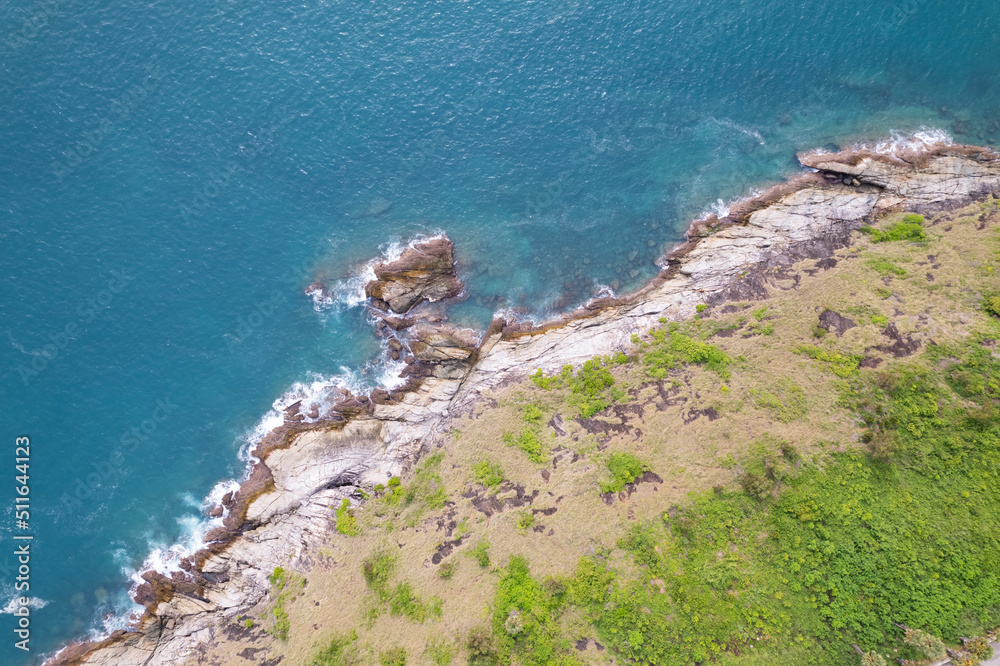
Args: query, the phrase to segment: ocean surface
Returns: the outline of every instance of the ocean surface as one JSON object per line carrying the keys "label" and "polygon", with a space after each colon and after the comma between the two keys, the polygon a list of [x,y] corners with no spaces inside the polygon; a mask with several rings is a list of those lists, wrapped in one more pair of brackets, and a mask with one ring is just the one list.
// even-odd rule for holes
{"label": "ocean surface", "polygon": [[[143,566],[168,570],[212,526],[205,509],[244,474],[246,447],[279,417],[271,408],[339,382],[359,390],[393,379],[357,299],[362,264],[420,234],[445,232],[455,241],[459,273],[472,297],[452,310],[453,321],[481,327],[502,307],[536,318],[578,305],[602,289],[625,293],[656,273],[655,261],[696,216],[797,172],[796,151],[923,137],[995,145],[1000,135],[1000,4],[995,2],[770,0],[576,1],[443,0],[258,2],[219,0],[128,3],[13,0],[0,6],[0,443],[0,508],[0,608],[11,610],[17,566],[13,536],[31,534],[31,653],[14,649],[14,616],[0,614],[0,664],[32,664],[67,640],[98,636],[123,625],[135,608],[127,594]],[[30,436],[30,524],[15,525],[15,436]],[[317,277],[340,286],[330,303],[303,294]]]}

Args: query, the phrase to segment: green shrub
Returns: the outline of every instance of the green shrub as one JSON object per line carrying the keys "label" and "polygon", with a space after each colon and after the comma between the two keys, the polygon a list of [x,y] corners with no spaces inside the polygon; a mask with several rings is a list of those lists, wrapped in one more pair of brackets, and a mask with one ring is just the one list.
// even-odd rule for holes
{"label": "green shrub", "polygon": [[812,333],[813,337],[818,339],[822,339],[828,335],[828,330],[819,326],[813,326]]}
{"label": "green shrub", "polygon": [[538,369],[535,373],[529,376],[532,382],[541,389],[548,391],[561,385],[560,376],[556,375],[550,377],[545,375],[541,369]]}
{"label": "green shrub", "polygon": [[506,433],[503,438],[505,443],[509,446],[514,446],[526,453],[531,461],[537,463],[544,463],[548,460],[543,453],[542,445],[536,434],[532,429],[525,427],[517,437],[510,433]]}
{"label": "green shrub", "polygon": [[856,373],[860,362],[864,357],[851,354],[846,355],[833,351],[827,351],[811,345],[800,345],[792,350],[796,353],[803,354],[819,362],[837,376],[843,378],[849,377]]}
{"label": "green shrub", "polygon": [[313,659],[310,666],[352,666],[358,663],[359,659],[356,648],[354,650],[353,644],[357,639],[357,633],[352,631],[350,635],[346,637],[337,637],[333,638],[328,646],[320,651]]}
{"label": "green shrub", "polygon": [[700,364],[717,373],[724,379],[730,378],[729,366],[732,361],[727,354],[717,347],[678,332],[676,322],[667,329],[655,329],[650,332],[652,342],[640,344],[640,349],[647,374],[656,379],[663,379],[673,370],[685,364]]}
{"label": "green shrub", "polygon": [[471,552],[471,554],[481,568],[487,568],[490,564],[490,558],[489,554],[490,544],[485,538],[479,542]]}
{"label": "green shrub", "polygon": [[388,583],[395,570],[396,564],[395,557],[383,548],[374,552],[362,561],[362,572],[367,585],[376,595],[381,600],[385,600],[388,596]]}
{"label": "green shrub", "polygon": [[533,424],[538,424],[542,421],[544,414],[540,408],[533,404],[528,404],[523,407],[523,419],[526,423]]}
{"label": "green shrub", "polygon": [[351,508],[349,498],[343,498],[341,505],[336,512],[336,528],[339,533],[346,536],[357,536],[360,532],[357,526],[356,519]]}
{"label": "green shrub", "polygon": [[411,621],[422,623],[427,619],[429,612],[428,606],[419,599],[408,582],[401,582],[396,585],[389,597],[389,608],[391,616],[404,616]]}
{"label": "green shrub", "polygon": [[499,666],[500,660],[497,649],[494,643],[492,635],[487,629],[481,628],[476,628],[471,631],[466,645],[468,653],[468,662],[469,666]]}
{"label": "green shrub", "polygon": [[873,315],[870,320],[872,325],[885,328],[888,324],[888,318],[882,315]]}
{"label": "green shrub", "polygon": [[920,652],[928,658],[934,660],[942,658],[946,656],[946,651],[944,643],[938,638],[928,633],[918,629],[905,628],[904,642]]}
{"label": "green shrub", "polygon": [[499,486],[504,481],[504,475],[502,467],[497,463],[489,460],[485,460],[474,464],[473,470],[476,480],[487,488],[491,488]]}
{"label": "green shrub", "polygon": [[884,657],[876,651],[870,651],[861,655],[861,662],[862,666],[888,666]]}
{"label": "green shrub", "polygon": [[438,570],[438,574],[440,578],[447,580],[452,578],[457,568],[457,564],[454,560],[450,560],[440,565]]}
{"label": "green shrub", "polygon": [[773,392],[763,389],[750,389],[749,393],[758,408],[767,409],[775,419],[783,423],[788,423],[805,416],[807,412],[804,391],[801,387],[784,378],[774,388]]}
{"label": "green shrub", "polygon": [[304,586],[305,580],[292,572],[287,571],[280,566],[275,568],[269,578],[271,586],[270,594],[272,601],[272,614],[274,621],[273,635],[280,640],[287,640],[290,629],[290,620],[285,605],[289,599],[299,593]]}
{"label": "green shrub", "polygon": [[892,292],[890,290],[883,287],[876,287],[874,291],[876,295],[883,299],[887,299],[892,296]]}
{"label": "green shrub", "polygon": [[706,304],[697,304],[696,307],[696,312],[700,314],[709,308]]}
{"label": "green shrub", "polygon": [[986,298],[984,302],[984,310],[989,314],[995,317],[1000,317],[1000,295],[993,295]]}
{"label": "green shrub", "polygon": [[902,221],[895,224],[889,229],[885,231],[866,226],[859,230],[871,236],[873,243],[904,240],[909,241],[926,241],[926,236],[922,227],[924,216],[916,214],[907,214]]}
{"label": "green shrub", "polygon": [[396,647],[379,653],[379,662],[380,666],[405,666],[406,662],[406,652],[404,647]]}
{"label": "green shrub", "polygon": [[629,452],[614,453],[608,458],[607,467],[610,474],[610,479],[599,484],[601,493],[617,493],[622,491],[627,485],[632,483],[646,472],[650,467]]}
{"label": "green shrub", "polygon": [[522,510],[518,515],[515,524],[515,528],[522,534],[526,534],[529,529],[535,524],[535,517],[531,510]]}
{"label": "green shrub", "polygon": [[776,489],[790,477],[790,465],[798,462],[800,457],[795,447],[785,440],[778,440],[766,433],[762,438],[754,442],[742,472],[738,475],[737,480],[745,493],[760,502],[771,496]]}
{"label": "green shrub", "polygon": [[565,602],[565,594],[559,594],[559,587],[540,583],[531,576],[527,560],[519,556],[512,556],[508,566],[501,575],[493,605],[493,638],[501,664],[513,662],[527,666],[544,666],[565,663],[569,651],[568,643],[561,640],[558,619]]}
{"label": "green shrub", "polygon": [[455,650],[452,644],[439,637],[433,637],[426,643],[424,653],[431,662],[438,666],[448,666],[452,662],[455,655]]}
{"label": "green shrub", "polygon": [[898,266],[891,260],[880,257],[868,260],[867,265],[877,272],[882,275],[892,275],[900,277],[904,277],[908,274],[906,270]]}

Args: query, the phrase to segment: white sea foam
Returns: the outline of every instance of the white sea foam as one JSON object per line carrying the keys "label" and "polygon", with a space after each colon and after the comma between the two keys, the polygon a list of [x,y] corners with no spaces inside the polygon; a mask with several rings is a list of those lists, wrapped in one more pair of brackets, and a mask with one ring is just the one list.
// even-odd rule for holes
{"label": "white sea foam", "polygon": [[405,250],[417,244],[439,238],[444,237],[444,233],[439,231],[431,234],[419,234],[405,242],[394,238],[378,247],[381,255],[357,267],[349,276],[337,281],[325,289],[315,288],[306,292],[313,300],[315,311],[322,312],[333,309],[348,309],[360,305],[366,301],[365,285],[376,279],[374,268],[376,264],[393,262],[399,259]]}
{"label": "white sea foam", "polygon": [[761,145],[765,145],[766,143],[765,139],[758,131],[748,127],[743,126],[728,119],[720,119],[712,118],[712,120],[718,124],[743,134],[756,140]]}
{"label": "white sea foam", "polygon": [[762,194],[767,190],[760,188],[751,188],[747,194],[731,199],[727,202],[720,198],[714,203],[710,204],[708,208],[700,213],[697,219],[702,220],[714,215],[720,219],[728,217],[733,207],[739,204],[754,199]]}
{"label": "white sea foam", "polygon": [[899,156],[906,154],[925,152],[938,145],[953,145],[954,141],[947,131],[937,128],[921,127],[917,132],[907,133],[891,130],[889,136],[872,142],[860,142],[850,147],[856,150],[866,150],[886,155]]}
{"label": "white sea foam", "polygon": [[[22,597],[21,593],[16,595],[0,610],[0,614],[13,614],[21,605],[19,601]],[[37,597],[29,597],[28,607],[33,610],[39,610],[47,606],[49,602]]]}

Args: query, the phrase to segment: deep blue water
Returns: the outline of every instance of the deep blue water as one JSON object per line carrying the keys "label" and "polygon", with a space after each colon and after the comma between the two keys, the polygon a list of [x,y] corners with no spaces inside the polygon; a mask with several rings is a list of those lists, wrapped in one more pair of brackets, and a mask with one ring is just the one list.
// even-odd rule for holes
{"label": "deep blue water", "polygon": [[[453,317],[481,326],[498,307],[523,306],[536,315],[582,302],[601,284],[627,291],[655,273],[654,260],[698,212],[796,171],[795,151],[928,128],[946,130],[959,142],[996,143],[1000,119],[1000,6],[992,0],[945,3],[916,0],[832,3],[820,0],[512,2],[506,0],[249,3],[238,0],[125,3],[14,0],[0,8],[0,348],[1,462],[0,606],[14,596],[13,534],[33,534],[30,595],[47,604],[33,612],[30,656],[13,648],[13,616],[0,615],[0,663],[25,665],[68,639],[104,630],[129,610],[129,576],[154,549],[191,539],[203,499],[218,483],[244,472],[238,453],[269,408],[295,383],[352,371],[353,381],[375,381],[358,370],[380,352],[359,308],[316,309],[302,290],[317,276],[342,279],[386,242],[443,230],[455,240],[461,275],[473,296]],[[31,436],[31,519],[28,531],[14,526],[14,437]]]}

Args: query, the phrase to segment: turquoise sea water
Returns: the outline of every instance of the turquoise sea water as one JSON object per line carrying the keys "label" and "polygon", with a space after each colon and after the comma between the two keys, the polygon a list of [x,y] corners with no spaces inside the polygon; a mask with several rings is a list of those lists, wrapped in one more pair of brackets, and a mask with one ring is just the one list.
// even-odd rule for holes
{"label": "turquoise sea water", "polygon": [[[698,213],[797,171],[796,151],[929,130],[945,130],[958,142],[995,144],[1000,133],[1000,7],[992,0],[946,3],[916,0],[829,3],[814,0],[513,2],[503,0],[250,3],[240,0],[128,3],[13,0],[2,7],[0,34],[0,373],[4,481],[0,479],[0,607],[15,596],[14,534],[33,534],[31,654],[13,648],[14,617],[0,614],[0,664],[28,664],[65,641],[115,628],[132,609],[127,592],[142,562],[168,566],[171,546],[192,547],[204,527],[203,499],[245,469],[239,453],[274,403],[294,386],[337,376],[354,386],[375,383],[385,367],[368,364],[380,351],[359,307],[316,305],[302,290],[318,276],[335,282],[349,277],[384,244],[442,230],[455,239],[460,275],[473,296],[452,312],[458,321],[481,326],[500,307],[523,307],[533,317],[578,304],[605,285],[624,292],[656,273],[654,261]],[[14,438],[31,436],[31,520],[27,531],[14,526]]]}

